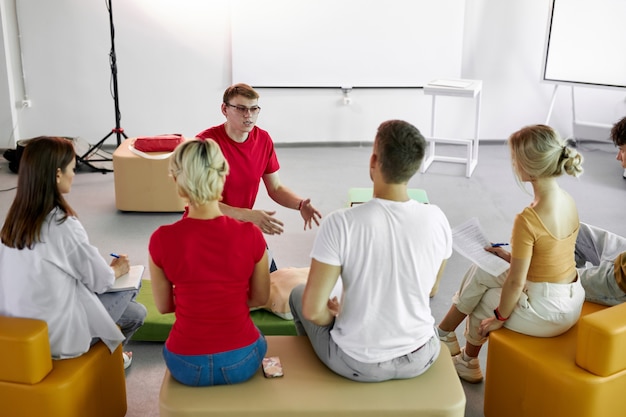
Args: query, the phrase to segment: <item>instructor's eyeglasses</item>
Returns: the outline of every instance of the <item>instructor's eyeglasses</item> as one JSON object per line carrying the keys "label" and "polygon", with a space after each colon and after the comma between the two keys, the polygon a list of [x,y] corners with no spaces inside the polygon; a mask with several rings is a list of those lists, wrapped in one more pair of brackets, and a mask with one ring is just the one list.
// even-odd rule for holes
{"label": "instructor's eyeglasses", "polygon": [[255,115],[259,113],[261,109],[259,106],[245,107],[247,106],[237,105],[233,105],[229,103],[223,103],[227,106],[233,108],[239,113],[242,115],[247,115],[245,114],[249,111],[251,115]]}

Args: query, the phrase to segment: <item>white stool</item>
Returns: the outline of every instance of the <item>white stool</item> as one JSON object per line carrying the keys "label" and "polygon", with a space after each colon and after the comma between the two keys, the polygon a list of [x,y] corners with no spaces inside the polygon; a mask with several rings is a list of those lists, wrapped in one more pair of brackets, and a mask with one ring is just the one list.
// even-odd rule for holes
{"label": "white stool", "polygon": [[[429,148],[421,168],[421,172],[424,173],[434,161],[461,163],[466,164],[466,178],[471,176],[477,164],[478,159],[480,112],[482,80],[433,80],[424,87],[424,95],[432,95],[432,108],[430,132],[430,137],[426,138],[429,143]],[[475,114],[474,137],[469,139],[463,138],[439,138],[435,137],[435,128],[436,100],[437,96],[450,96],[471,98],[475,100]],[[467,146],[467,152],[466,157],[456,157],[440,155],[435,155],[436,143],[441,143]]]}

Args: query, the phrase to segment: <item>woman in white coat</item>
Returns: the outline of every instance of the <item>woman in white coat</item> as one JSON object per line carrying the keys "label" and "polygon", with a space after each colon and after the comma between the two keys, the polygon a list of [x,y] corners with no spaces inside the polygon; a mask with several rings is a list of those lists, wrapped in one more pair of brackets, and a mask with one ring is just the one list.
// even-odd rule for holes
{"label": "woman in white coat", "polygon": [[[137,329],[142,325],[146,315],[146,308],[135,301],[137,290],[106,293],[116,279],[129,271],[129,261],[125,255],[113,259],[109,266],[94,246],[90,245],[86,232],[63,195],[70,192],[74,176],[76,157],[72,141],[59,137],[39,137],[29,141],[21,158],[16,196],[8,212],[0,234],[0,315],[40,319],[47,322],[52,355],[56,359],[77,357],[88,351],[91,345],[101,339],[113,352],[120,343],[126,343]],[[124,367],[130,366],[132,353],[124,352]]]}

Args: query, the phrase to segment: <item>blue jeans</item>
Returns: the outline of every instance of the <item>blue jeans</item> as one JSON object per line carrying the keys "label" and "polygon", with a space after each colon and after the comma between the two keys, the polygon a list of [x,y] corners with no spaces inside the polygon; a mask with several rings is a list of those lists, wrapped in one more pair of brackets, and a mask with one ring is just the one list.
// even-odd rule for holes
{"label": "blue jeans", "polygon": [[254,343],[242,348],[216,354],[196,355],[180,355],[170,352],[164,344],[163,355],[166,365],[175,380],[185,385],[194,386],[202,386],[225,385],[240,383],[248,380],[257,372],[267,351],[267,343],[262,333]]}
{"label": "blue jeans", "polygon": [[[144,323],[147,313],[146,307],[135,300],[139,290],[125,290],[127,291],[109,292],[96,295],[99,299],[111,317],[120,328],[125,338],[121,345],[125,346],[134,334]],[[100,339],[94,338],[92,344]]]}

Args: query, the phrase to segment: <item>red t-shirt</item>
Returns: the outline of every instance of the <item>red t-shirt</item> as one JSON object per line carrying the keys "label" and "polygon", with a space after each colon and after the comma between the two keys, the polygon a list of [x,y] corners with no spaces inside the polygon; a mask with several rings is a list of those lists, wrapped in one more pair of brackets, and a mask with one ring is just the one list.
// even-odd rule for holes
{"label": "red t-shirt", "polygon": [[161,226],[152,234],[149,244],[149,253],[155,264],[161,268],[173,286],[176,308],[175,315],[176,319],[166,342],[167,348],[173,353],[185,355],[214,354],[241,348],[254,342],[260,335],[250,316],[247,304],[250,280],[256,263],[262,258],[266,249],[266,244],[260,229],[252,223],[239,221],[226,216],[221,216],[210,220],[184,218],[170,225]]}
{"label": "red t-shirt", "polygon": [[222,202],[232,207],[253,209],[262,176],[279,170],[279,164],[275,152],[272,140],[268,132],[255,126],[250,133],[246,141],[242,143],[236,142],[228,137],[224,124],[207,129],[198,134],[197,138],[204,139],[210,138],[216,141],[229,164],[230,168],[225,184],[222,196]]}

